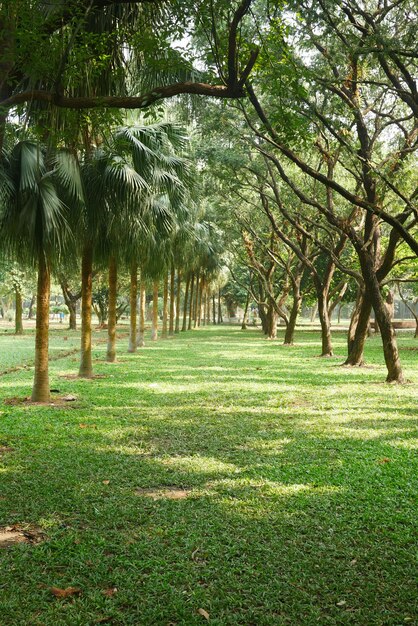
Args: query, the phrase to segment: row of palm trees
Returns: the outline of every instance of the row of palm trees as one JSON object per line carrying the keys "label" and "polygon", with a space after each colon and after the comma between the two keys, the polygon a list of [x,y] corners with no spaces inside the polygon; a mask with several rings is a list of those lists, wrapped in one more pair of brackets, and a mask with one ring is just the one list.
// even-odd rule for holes
{"label": "row of palm trees", "polygon": [[35,354],[35,372],[31,400],[37,402],[48,402],[50,398],[48,359],[49,305],[51,273],[57,260],[81,257],[81,356],[79,377],[93,377],[92,356],[92,303],[93,267],[107,264],[109,281],[109,309],[107,361],[115,360],[117,277],[120,266],[131,268],[131,321],[129,350],[133,352],[143,339],[142,303],[138,334],[136,330],[137,274],[140,267],[141,276],[154,281],[154,303],[158,296],[158,282],[164,275],[164,306],[168,306],[169,282],[171,295],[170,306],[174,307],[174,283],[177,278],[177,298],[179,302],[183,276],[186,276],[186,292],[192,302],[193,286],[202,266],[206,268],[197,282],[201,293],[216,265],[216,250],[210,239],[212,229],[205,223],[199,224],[199,212],[190,192],[193,175],[188,161],[178,154],[184,152],[187,142],[184,130],[169,122],[150,125],[122,127],[98,144],[89,141],[85,150],[50,149],[32,140],[19,141],[3,152],[0,170],[0,233],[5,253],[23,265],[37,267],[37,304]]}

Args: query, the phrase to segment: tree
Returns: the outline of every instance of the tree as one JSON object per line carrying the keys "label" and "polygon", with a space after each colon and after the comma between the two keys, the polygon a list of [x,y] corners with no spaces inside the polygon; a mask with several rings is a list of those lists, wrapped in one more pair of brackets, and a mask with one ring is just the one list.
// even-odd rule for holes
{"label": "tree", "polygon": [[[48,365],[48,339],[50,286],[51,266],[54,258],[62,252],[69,230],[65,215],[66,208],[61,199],[59,190],[66,182],[68,174],[72,166],[72,158],[68,153],[56,154],[53,160],[48,160],[46,152],[41,146],[29,141],[21,141],[3,159],[1,166],[0,193],[2,211],[0,225],[0,232],[9,255],[24,264],[36,265],[38,274],[35,349],[35,372],[31,399],[35,402],[49,402],[50,396]],[[74,186],[68,193],[78,193]]]}

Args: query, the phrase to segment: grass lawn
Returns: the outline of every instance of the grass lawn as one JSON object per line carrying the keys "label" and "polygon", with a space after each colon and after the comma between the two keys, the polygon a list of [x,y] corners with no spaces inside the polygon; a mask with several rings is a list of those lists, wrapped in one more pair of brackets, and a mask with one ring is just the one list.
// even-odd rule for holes
{"label": "grass lawn", "polygon": [[[134,355],[126,354],[126,338],[120,340],[118,364],[95,363],[96,372],[106,376],[92,381],[72,380],[64,376],[77,371],[78,354],[51,362],[51,386],[79,398],[66,406],[0,405],[0,446],[12,448],[0,454],[0,526],[39,527],[46,539],[37,545],[21,544],[0,550],[0,626],[58,626],[123,625],[197,626],[207,623],[224,626],[387,625],[417,624],[415,547],[416,507],[416,429],[418,389],[418,340],[400,336],[401,354],[409,385],[386,386],[379,339],[372,338],[367,345],[367,368],[341,369],[341,359],[319,359],[319,334],[298,332],[298,344],[290,348],[264,340],[259,331],[227,327],[202,329],[151,345]],[[30,368],[0,376],[0,398],[30,395],[32,372]],[[0,370],[7,369],[11,353],[20,339],[0,335]],[[60,599],[51,594],[50,587],[67,588],[79,588],[82,594]],[[345,353],[345,335],[335,335],[336,354]],[[105,344],[96,344],[95,356],[104,359]]]}

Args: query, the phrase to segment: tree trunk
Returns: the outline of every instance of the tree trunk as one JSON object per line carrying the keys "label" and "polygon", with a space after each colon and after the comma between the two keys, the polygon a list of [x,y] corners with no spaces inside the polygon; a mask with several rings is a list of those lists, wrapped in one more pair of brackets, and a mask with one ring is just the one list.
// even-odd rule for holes
{"label": "tree trunk", "polygon": [[175,334],[178,334],[180,331],[180,308],[181,286],[181,274],[180,270],[178,270],[177,275],[177,289],[176,300],[175,323]]}
{"label": "tree trunk", "polygon": [[321,327],[321,338],[322,344],[321,357],[329,357],[333,356],[333,352],[331,334],[330,321],[328,313],[327,300],[326,295],[323,291],[319,290],[317,294],[318,298],[318,313],[320,321]]}
{"label": "tree trunk", "polygon": [[222,324],[223,322],[222,312],[221,303],[221,292],[222,291],[218,290],[218,324]]}
{"label": "tree trunk", "polygon": [[187,327],[187,319],[188,301],[190,285],[191,278],[189,273],[187,276],[186,283],[184,300],[183,311],[182,332],[185,332]]}
{"label": "tree trunk", "polygon": [[376,320],[379,326],[382,340],[384,356],[388,374],[387,372],[386,382],[392,382],[403,383],[404,379],[400,361],[395,332],[393,328],[388,310],[386,306],[380,290],[380,286],[377,278],[373,259],[369,253],[361,249],[359,255],[363,278],[365,282],[365,287],[370,297],[371,303],[375,313]]}
{"label": "tree trunk", "polygon": [[137,343],[137,347],[144,347],[145,343],[145,320],[146,298],[146,289],[144,280],[141,280],[140,287],[140,296],[139,319],[139,323]]}
{"label": "tree trunk", "polygon": [[115,256],[111,256],[109,260],[109,273],[108,278],[109,282],[108,286],[109,290],[108,331],[108,337],[106,361],[112,363],[116,361],[116,328],[117,318],[116,320],[117,312],[116,308],[117,298],[117,265]]}
{"label": "tree trunk", "polygon": [[29,320],[33,319],[33,307],[35,303],[36,299],[34,294],[33,296],[32,294],[29,306],[28,314],[27,319]]}
{"label": "tree trunk", "polygon": [[317,314],[318,310],[318,304],[316,303],[312,308],[310,318],[310,322],[313,323]]}
{"label": "tree trunk", "polygon": [[159,285],[159,281],[155,280],[153,283],[153,296],[152,319],[152,326],[151,341],[157,341],[158,337],[158,303]]}
{"label": "tree trunk", "polygon": [[277,322],[278,316],[273,305],[274,304],[269,303],[266,316],[267,332],[268,339],[273,340],[277,339]]}
{"label": "tree trunk", "polygon": [[92,361],[92,328],[91,324],[92,318],[92,285],[93,263],[93,248],[91,243],[85,245],[82,255],[82,301],[81,324],[81,359],[78,377],[91,378],[93,374]]}
{"label": "tree trunk", "polygon": [[347,341],[348,345],[348,355],[344,365],[355,366],[360,366],[364,365],[364,348],[368,333],[371,309],[371,303],[370,299],[365,291],[361,290],[357,296],[356,303],[351,318]]}
{"label": "tree trunk", "polygon": [[246,330],[247,328],[247,315],[249,306],[250,296],[249,292],[247,292],[247,296],[244,310],[243,319],[241,327],[242,330]]}
{"label": "tree trunk", "polygon": [[212,311],[213,325],[216,325],[216,301],[215,294],[213,294],[212,297]]}
{"label": "tree trunk", "polygon": [[194,294],[194,283],[195,277],[193,272],[191,278],[190,294],[189,313],[189,317],[187,329],[191,331],[192,323],[193,310]]}
{"label": "tree trunk", "polygon": [[168,329],[167,331],[168,325],[168,275],[166,272],[164,276],[163,287],[163,309],[162,332],[162,338],[167,338],[168,334]]}
{"label": "tree trunk", "polygon": [[200,281],[200,284],[198,302],[197,310],[196,313],[197,325],[199,328],[201,324],[202,308],[203,295],[204,285],[204,278],[202,277]]}
{"label": "tree trunk", "polygon": [[200,274],[200,270],[198,270],[196,278],[195,291],[195,296],[193,310],[193,323],[194,329],[197,325],[198,317],[198,312],[199,296],[201,285]]}
{"label": "tree trunk", "polygon": [[130,280],[130,330],[128,350],[129,353],[135,353],[137,346],[137,303],[138,281],[138,269],[136,261],[132,261],[131,265]]}
{"label": "tree trunk", "polygon": [[23,325],[22,316],[23,312],[22,299],[22,294],[16,287],[15,292],[15,335],[23,335]]}
{"label": "tree trunk", "polygon": [[76,330],[77,328],[76,315],[76,303],[72,301],[66,304],[69,310],[69,330]]}
{"label": "tree trunk", "polygon": [[288,322],[286,329],[284,341],[284,345],[293,345],[294,341],[294,336],[296,325],[297,319],[301,308],[302,298],[300,294],[299,287],[294,287],[293,292],[293,302]]}
{"label": "tree trunk", "polygon": [[41,251],[39,255],[38,264],[37,299],[36,324],[35,347],[35,368],[34,379],[31,398],[32,402],[49,402],[50,398],[48,363],[49,320],[50,280],[50,271],[44,255]]}
{"label": "tree trunk", "polygon": [[170,280],[170,299],[169,322],[169,336],[173,336],[174,332],[175,304],[175,270],[173,262],[171,265]]}

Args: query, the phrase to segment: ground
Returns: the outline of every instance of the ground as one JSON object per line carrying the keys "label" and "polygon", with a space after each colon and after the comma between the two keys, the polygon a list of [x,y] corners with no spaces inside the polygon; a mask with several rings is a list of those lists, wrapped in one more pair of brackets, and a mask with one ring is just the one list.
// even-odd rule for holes
{"label": "ground", "polygon": [[[206,623],[221,626],[400,625],[417,623],[414,560],[416,429],[418,389],[418,343],[411,334],[400,335],[401,356],[410,383],[403,386],[386,385],[379,338],[368,341],[366,369],[340,368],[341,358],[319,359],[319,334],[299,331],[294,348],[265,340],[257,329],[242,331],[235,327],[210,327],[149,345],[136,354],[128,354],[125,335],[118,342],[119,362],[104,364],[105,343],[95,344],[95,371],[105,376],[92,381],[74,380],[69,376],[77,371],[78,354],[51,361],[51,387],[58,390],[53,396],[76,396],[77,400],[48,407],[3,403],[3,399],[30,396],[32,368],[18,369],[0,377],[0,527],[23,537],[18,543],[0,550],[0,626],[83,626],[104,623],[119,625],[197,626]],[[33,337],[13,337],[11,332],[0,334],[0,370],[32,363]],[[53,330],[55,357],[77,347],[76,334]],[[342,333],[335,336],[337,355],[345,353],[345,338]]]}

